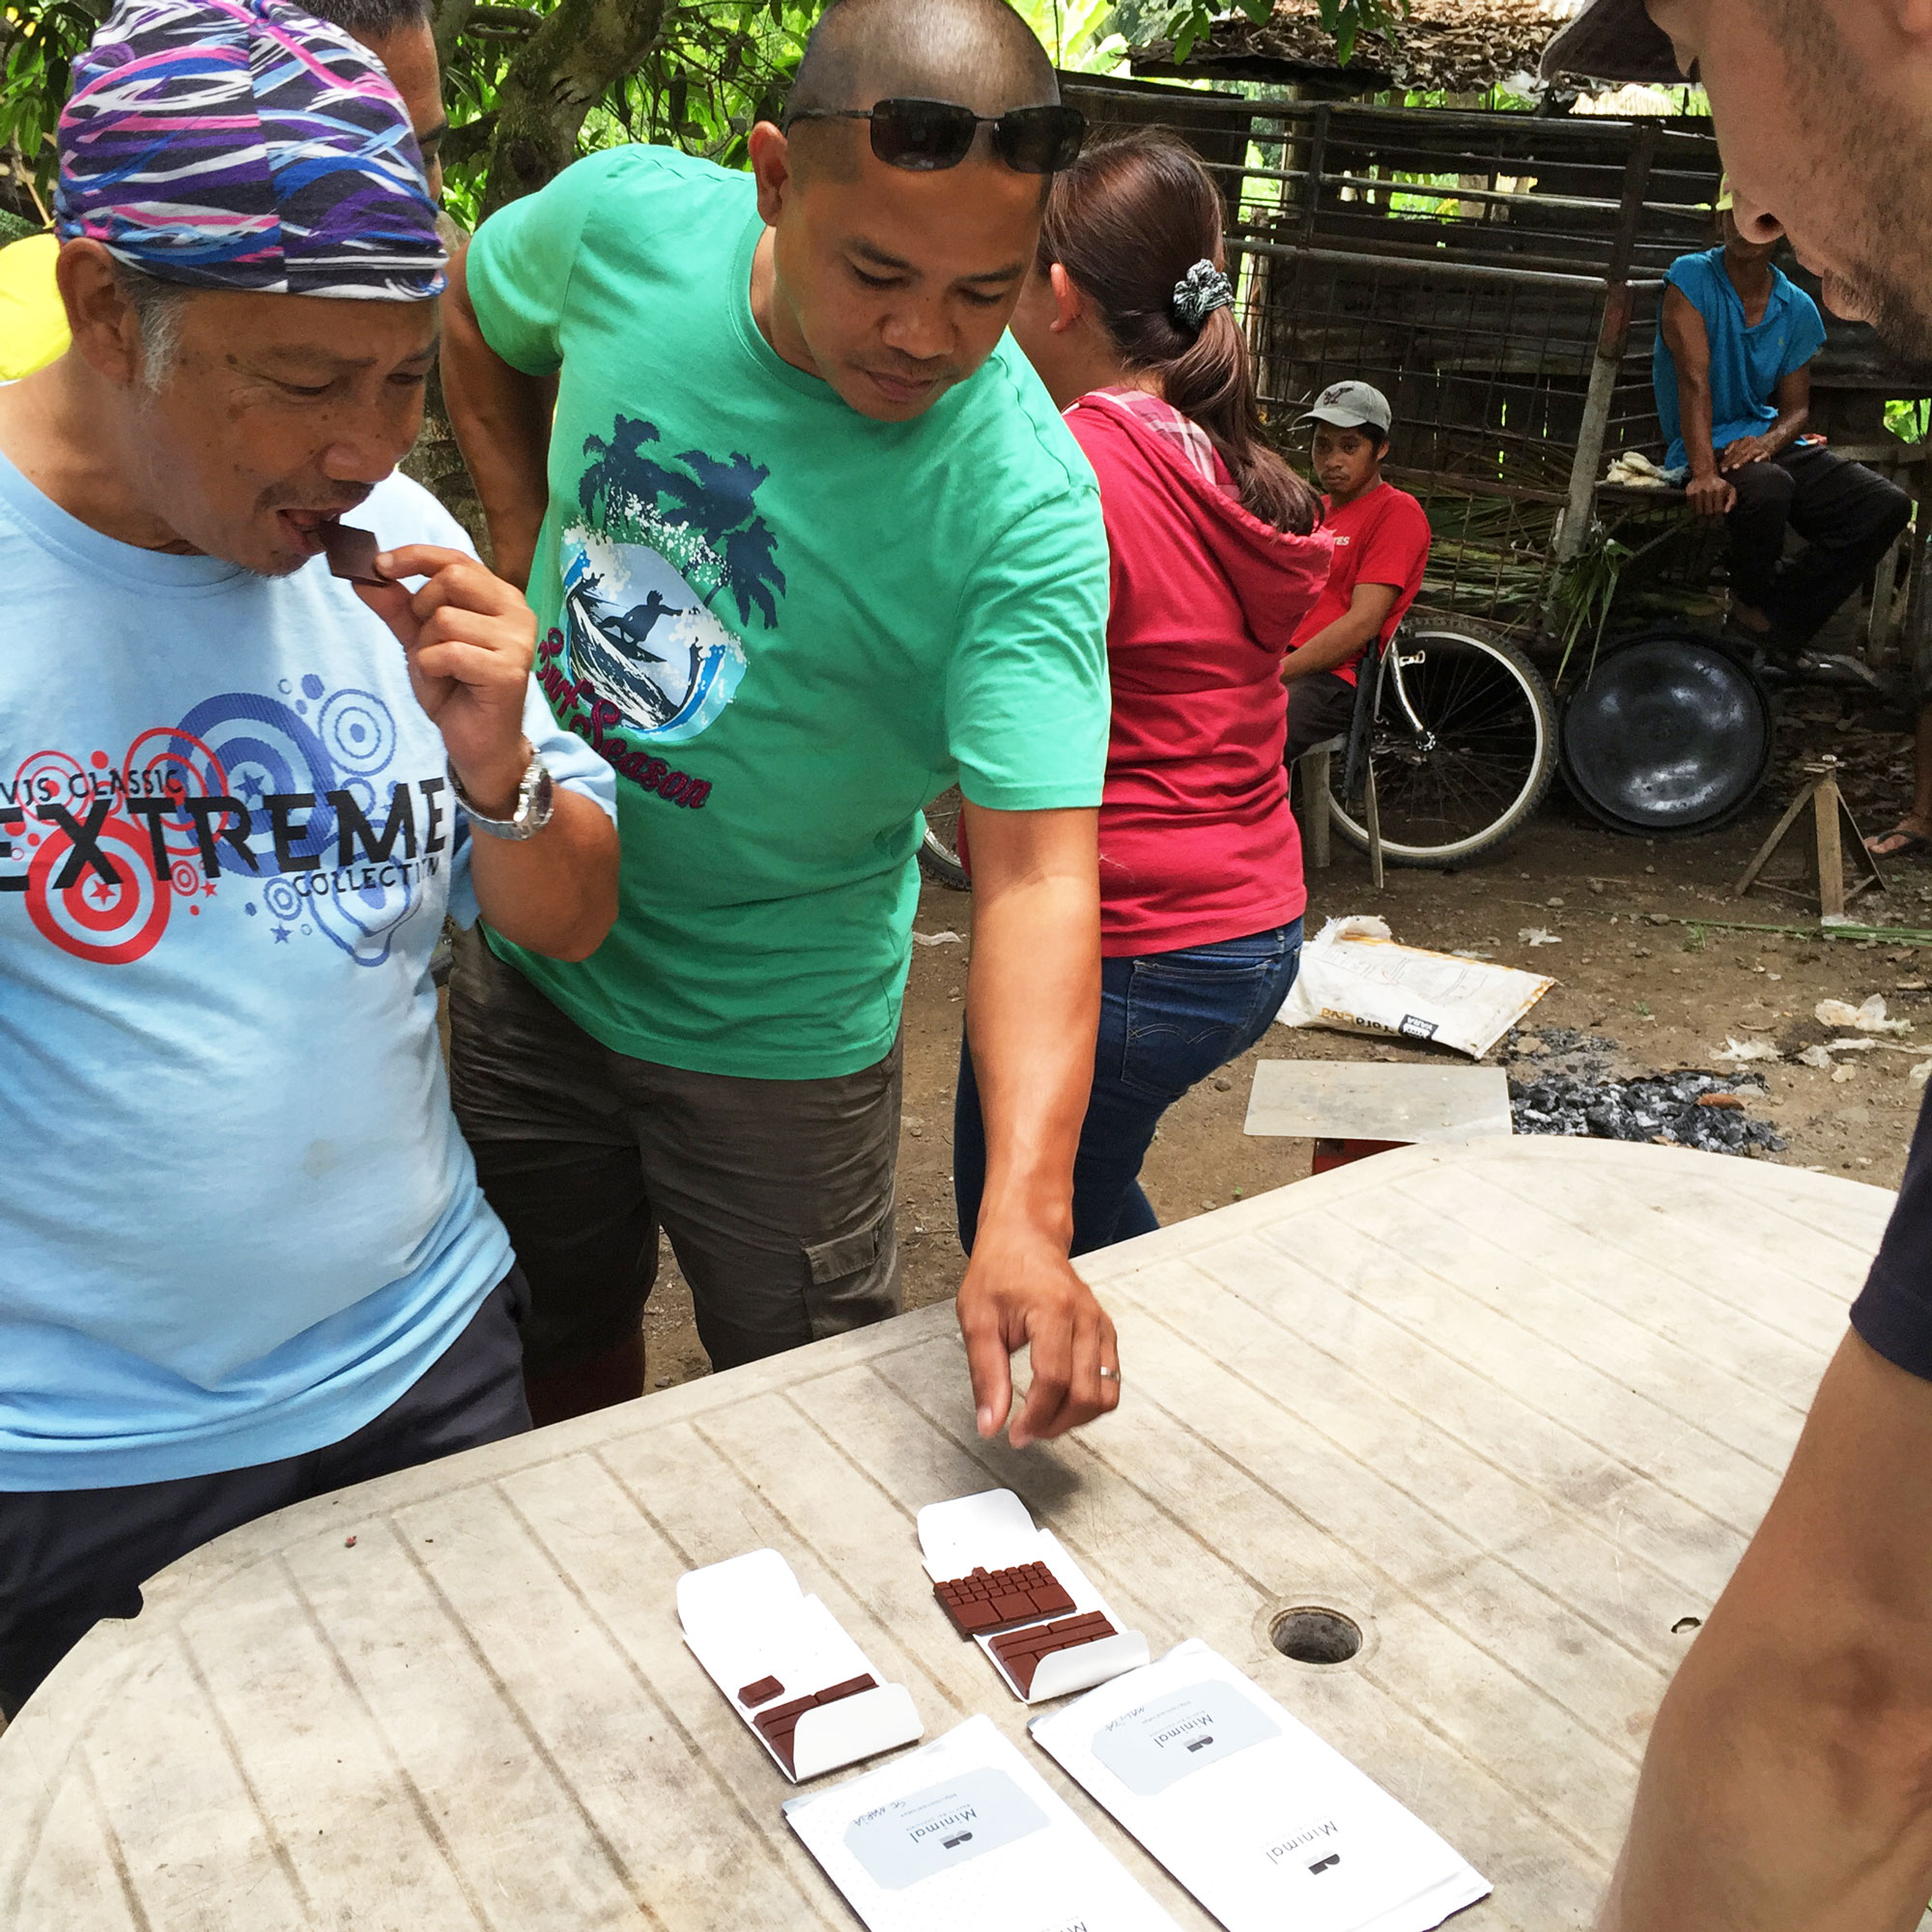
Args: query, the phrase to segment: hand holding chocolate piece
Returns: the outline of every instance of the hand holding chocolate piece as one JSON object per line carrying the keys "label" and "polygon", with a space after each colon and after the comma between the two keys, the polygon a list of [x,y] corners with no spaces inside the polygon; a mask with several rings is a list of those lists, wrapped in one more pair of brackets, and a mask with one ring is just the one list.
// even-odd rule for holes
{"label": "hand holding chocolate piece", "polygon": [[380,547],[374,534],[368,530],[337,522],[324,526],[325,548],[331,575],[351,582],[375,585],[389,582],[377,570],[376,561]]}

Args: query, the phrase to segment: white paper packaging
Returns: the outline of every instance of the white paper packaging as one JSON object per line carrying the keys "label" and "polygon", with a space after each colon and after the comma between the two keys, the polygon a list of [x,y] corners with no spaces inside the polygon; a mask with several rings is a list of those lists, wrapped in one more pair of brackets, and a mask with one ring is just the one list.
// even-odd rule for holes
{"label": "white paper packaging", "polygon": [[1046,1656],[1037,1664],[1029,1690],[1023,1692],[985,1635],[973,1638],[1009,1689],[1025,1702],[1039,1703],[1071,1694],[1148,1662],[1151,1653],[1144,1634],[1121,1629],[1121,1620],[1063,1545],[1048,1531],[1037,1529],[1023,1501],[1012,1491],[997,1490],[926,1506],[918,1513],[917,1525],[925,1571],[936,1584],[969,1576],[976,1567],[991,1572],[1036,1563],[1044,1564],[1074,1602],[1070,1615],[1099,1612],[1115,1627],[1116,1634]]}
{"label": "white paper packaging", "polygon": [[1489,1893],[1491,1887],[1443,1840],[1208,1645],[1191,1638],[1144,1670],[1119,1678],[1030,1726],[1034,1738],[1231,1932],[1425,1932]]}
{"label": "white paper packaging", "polygon": [[1330,919],[1303,951],[1296,980],[1277,1016],[1281,1023],[1433,1042],[1480,1060],[1555,982],[1551,979],[1501,965],[1396,945],[1385,922],[1373,916]]}
{"label": "white paper packaging", "polygon": [[1179,1932],[1173,1919],[1155,1904],[986,1717],[977,1716],[919,1751],[820,1793],[785,1802],[787,1822],[871,1932]]}
{"label": "white paper packaging", "polygon": [[[760,1549],[682,1575],[677,1583],[678,1610],[687,1644],[779,1768],[793,1781],[805,1780],[919,1739],[924,1727],[905,1687],[887,1683],[819,1598],[806,1596],[784,1558],[773,1549]],[[788,1766],[754,1721],[756,1712],[866,1676],[878,1680],[877,1687],[803,1714],[792,1740],[793,1765]],[[769,1677],[783,1687],[757,1705],[747,1704],[742,1690]]]}

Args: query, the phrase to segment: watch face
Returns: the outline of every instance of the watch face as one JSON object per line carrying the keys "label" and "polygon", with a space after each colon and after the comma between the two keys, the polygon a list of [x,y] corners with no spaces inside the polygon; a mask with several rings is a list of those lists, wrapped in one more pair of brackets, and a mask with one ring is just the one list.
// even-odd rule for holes
{"label": "watch face", "polygon": [[539,757],[535,769],[535,784],[526,812],[519,815],[527,817],[539,830],[548,823],[554,812],[554,781],[547,765]]}

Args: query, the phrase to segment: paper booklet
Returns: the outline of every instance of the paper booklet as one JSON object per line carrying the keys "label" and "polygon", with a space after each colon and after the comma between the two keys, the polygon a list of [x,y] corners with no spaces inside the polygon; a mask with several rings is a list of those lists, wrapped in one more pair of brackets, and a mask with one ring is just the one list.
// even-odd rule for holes
{"label": "paper booklet", "polygon": [[1032,1736],[1231,1932],[1427,1932],[1492,1889],[1448,1844],[1204,1642],[1190,1638],[1146,1668],[1120,1678],[1030,1725]]}
{"label": "paper booklet", "polygon": [[924,1727],[905,1688],[887,1684],[819,1599],[806,1596],[784,1558],[768,1548],[685,1574],[677,1581],[677,1605],[687,1645],[788,1778],[798,1782],[920,1739]]}
{"label": "paper booklet", "polygon": [[821,1793],[792,1798],[783,1804],[787,1822],[871,1932],[1178,1932],[1178,1928],[984,1715],[975,1717],[918,1751]]}
{"label": "paper booklet", "polygon": [[941,1605],[961,1634],[977,1642],[1013,1693],[1030,1704],[1077,1692],[1149,1662],[1150,1648],[1141,1633],[1127,1631],[1058,1539],[1036,1526],[1022,1500],[1010,1491],[1001,1490],[923,1507],[916,1519],[923,1556]]}

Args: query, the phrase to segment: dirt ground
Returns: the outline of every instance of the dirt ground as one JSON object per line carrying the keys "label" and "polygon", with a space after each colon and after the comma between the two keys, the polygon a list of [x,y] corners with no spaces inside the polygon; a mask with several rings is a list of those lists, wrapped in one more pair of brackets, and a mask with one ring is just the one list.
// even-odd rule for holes
{"label": "dirt ground", "polygon": [[[1618,1042],[1609,1069],[1618,1076],[1727,1065],[1712,1057],[1730,1039],[1772,1041],[1786,1058],[1744,1070],[1763,1073],[1771,1094],[1749,1112],[1774,1122],[1789,1151],[1757,1156],[1894,1188],[1923,1091],[1911,1070],[1932,1053],[1932,943],[1823,940],[1795,870],[1784,888],[1735,897],[1734,882],[1800,786],[1805,760],[1836,755],[1848,800],[1865,832],[1887,829],[1909,798],[1911,760],[1902,717],[1852,695],[1811,689],[1786,701],[1774,775],[1745,816],[1709,836],[1646,842],[1598,828],[1557,785],[1537,820],[1500,851],[1454,874],[1391,870],[1382,895],[1370,890],[1366,858],[1337,841],[1333,868],[1310,874],[1309,933],[1330,916],[1376,911],[1403,942],[1443,951],[1475,951],[1558,980],[1525,1020],[1516,1059],[1499,1046],[1491,1059],[1529,1077],[1551,1064],[1529,1058],[1538,1025],[1605,1037]],[[969,946],[916,946],[906,1009],[906,1074],[897,1212],[908,1308],[950,1297],[961,1271],[951,1188],[952,1104]],[[1245,1137],[1242,1128],[1255,1065],[1262,1058],[1423,1061],[1441,1051],[1277,1026],[1256,1050],[1191,1094],[1165,1118],[1143,1179],[1162,1222],[1178,1221],[1309,1175],[1310,1143]],[[1791,1063],[1795,1052],[1844,1034],[1812,1016],[1821,999],[1859,1004],[1875,992],[1915,1030],[1868,1053],[1842,1056],[1850,1077]],[[651,1378],[663,1387],[707,1371],[669,1253],[647,1321]],[[1932,862],[1892,863],[1885,895],[1861,895],[1851,915],[1868,924],[1932,929]],[[916,930],[970,936],[971,896],[926,886]],[[1541,927],[1560,943],[1532,947],[1518,935]]]}

